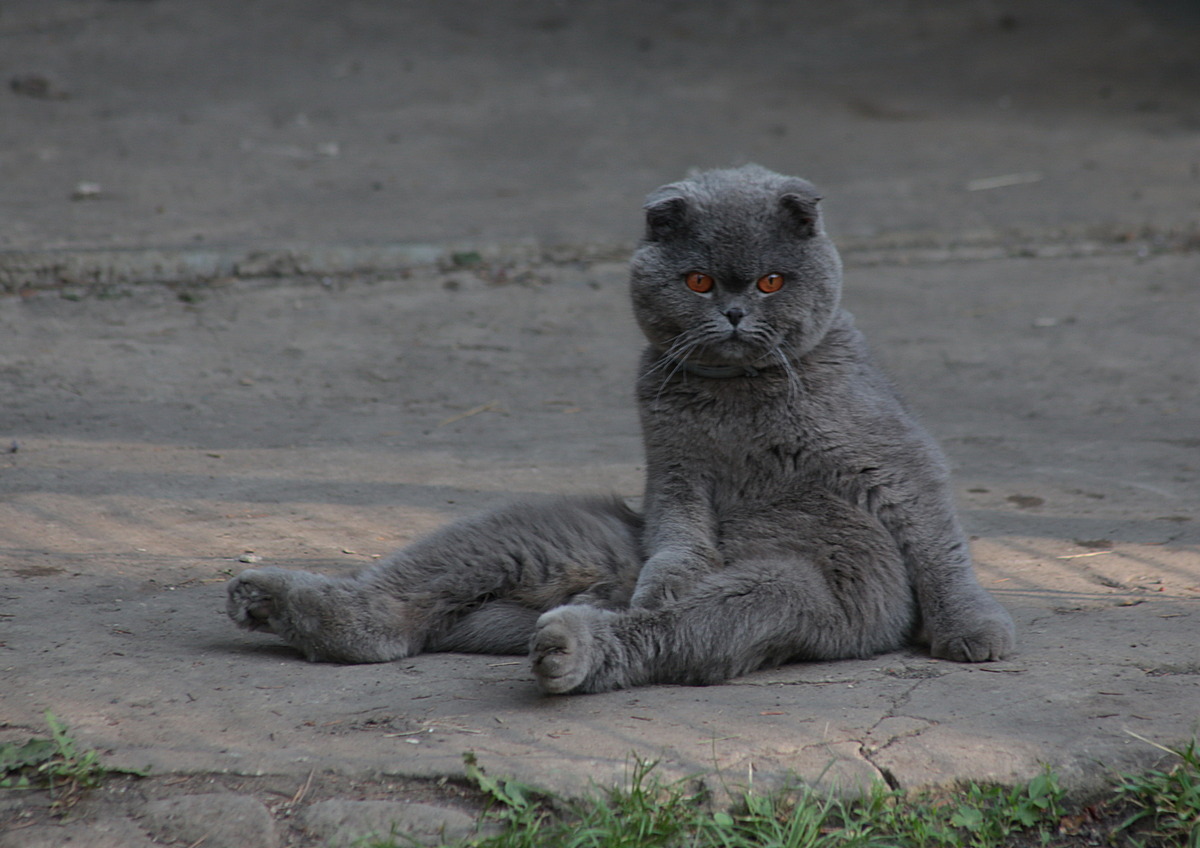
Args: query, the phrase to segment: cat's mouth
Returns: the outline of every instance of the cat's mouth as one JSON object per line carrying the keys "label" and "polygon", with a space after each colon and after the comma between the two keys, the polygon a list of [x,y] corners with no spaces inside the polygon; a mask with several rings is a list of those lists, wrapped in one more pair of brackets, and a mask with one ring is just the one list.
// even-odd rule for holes
{"label": "cat's mouth", "polygon": [[770,354],[776,345],[773,339],[764,338],[763,333],[757,331],[743,323],[726,328],[714,338],[710,338],[703,347],[715,355],[737,361],[738,364],[747,359],[756,359]]}

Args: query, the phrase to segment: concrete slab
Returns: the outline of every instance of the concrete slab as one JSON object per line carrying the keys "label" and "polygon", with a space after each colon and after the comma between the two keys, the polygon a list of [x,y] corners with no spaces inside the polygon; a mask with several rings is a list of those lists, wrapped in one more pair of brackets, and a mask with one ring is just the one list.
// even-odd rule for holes
{"label": "concrete slab", "polygon": [[718,770],[732,780],[778,783],[790,773],[846,787],[884,778],[903,787],[963,778],[1018,781],[1050,763],[1079,786],[1154,751],[1127,732],[1170,741],[1195,731],[1200,690],[1195,654],[1200,611],[1195,422],[1200,419],[1192,354],[1199,256],[1166,254],[1152,259],[1007,260],[850,269],[850,303],[954,460],[962,505],[985,584],[1015,613],[1022,651],[1007,663],[963,667],[911,652],[855,662],[792,666],[709,688],[659,687],[588,697],[542,698],[523,658],[425,656],[382,666],[311,665],[269,638],[235,631],[222,614],[223,582],[248,552],[267,563],[333,570],[357,567],[448,518],[519,492],[640,491],[640,449],[627,389],[637,345],[618,265],[529,268],[525,283],[496,283],[495,272],[416,273],[402,281],[219,287],[188,303],[166,288],[129,289],[117,298],[70,301],[52,293],[0,301],[0,349],[10,387],[4,432],[17,442],[1,469],[5,580],[4,699],[10,737],[26,733],[49,708],[117,764],[161,770],[303,775],[315,767],[347,773],[456,774],[468,749],[490,768],[567,792],[623,776],[632,755],[661,758],[668,774]]}
{"label": "concrete slab", "polygon": [[[0,16],[0,218],[0,490],[0,742],[26,738],[50,708],[111,763],[175,775],[81,813],[94,827],[65,831],[28,799],[0,807],[4,844],[82,838],[134,845],[139,795],[258,793],[283,844],[309,844],[288,817],[311,799],[432,800],[395,777],[457,775],[468,749],[489,769],[567,792],[625,776],[632,755],[659,757],[666,775],[718,771],[729,785],[774,785],[789,775],[848,789],[879,778],[906,787],[963,778],[1021,780],[1049,762],[1079,789],[1158,754],[1139,737],[1172,744],[1196,732],[1200,714],[1200,414],[1197,363],[1200,87],[1194,3],[1020,3],[898,6],[696,2],[680,8],[623,1],[570,9],[559,4],[308,2],[7,2]],[[223,618],[221,585],[243,557],[330,571],[359,567],[446,520],[520,492],[640,491],[640,444],[629,389],[638,340],[625,302],[623,256],[637,232],[640,197],[689,168],[748,160],[815,179],[826,192],[831,228],[845,249],[849,306],[953,460],[961,506],[985,583],[1015,613],[1022,650],[1008,662],[966,668],[907,652],[860,662],[792,666],[709,688],[657,687],[583,698],[539,699],[523,659],[432,655],[385,666],[309,665],[268,638],[239,633]]]}

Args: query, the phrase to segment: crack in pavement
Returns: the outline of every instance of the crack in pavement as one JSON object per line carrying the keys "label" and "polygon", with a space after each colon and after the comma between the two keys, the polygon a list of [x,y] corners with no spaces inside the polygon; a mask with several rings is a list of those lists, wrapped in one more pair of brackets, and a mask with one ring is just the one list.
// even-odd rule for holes
{"label": "crack in pavement", "polygon": [[[881,717],[869,727],[861,737],[851,740],[858,744],[858,753],[878,774],[891,790],[897,790],[902,788],[900,781],[889,768],[876,760],[876,756],[900,740],[917,737],[931,728],[938,726],[939,722],[918,716],[908,715],[900,712],[901,708],[910,702],[916,690],[928,682],[946,675],[939,674],[935,677],[927,676],[914,680],[908,688],[890,699],[890,705]],[[870,738],[886,721],[897,718],[903,718],[926,723],[926,727],[914,728],[903,732],[890,735],[883,744],[873,745]]]}

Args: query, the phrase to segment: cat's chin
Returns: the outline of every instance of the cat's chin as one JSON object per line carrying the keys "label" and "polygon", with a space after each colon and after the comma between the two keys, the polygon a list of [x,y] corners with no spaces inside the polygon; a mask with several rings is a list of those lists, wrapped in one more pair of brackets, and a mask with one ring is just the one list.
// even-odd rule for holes
{"label": "cat's chin", "polygon": [[688,357],[690,362],[709,366],[760,367],[769,364],[774,357],[773,350],[764,350],[758,345],[751,346],[734,339],[723,343],[711,346],[702,352],[698,352]]}

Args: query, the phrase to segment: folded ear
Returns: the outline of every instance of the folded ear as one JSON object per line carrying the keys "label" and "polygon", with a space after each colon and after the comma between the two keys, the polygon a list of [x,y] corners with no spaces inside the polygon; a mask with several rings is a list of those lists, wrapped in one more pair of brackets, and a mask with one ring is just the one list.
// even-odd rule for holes
{"label": "folded ear", "polygon": [[682,229],[687,215],[687,201],[676,186],[664,186],[648,196],[644,208],[646,219],[646,239],[651,242],[667,238]]}
{"label": "folded ear", "polygon": [[821,197],[811,193],[786,193],[781,196],[779,202],[786,216],[794,226],[796,234],[804,239],[816,235],[819,230],[820,213],[818,206]]}

